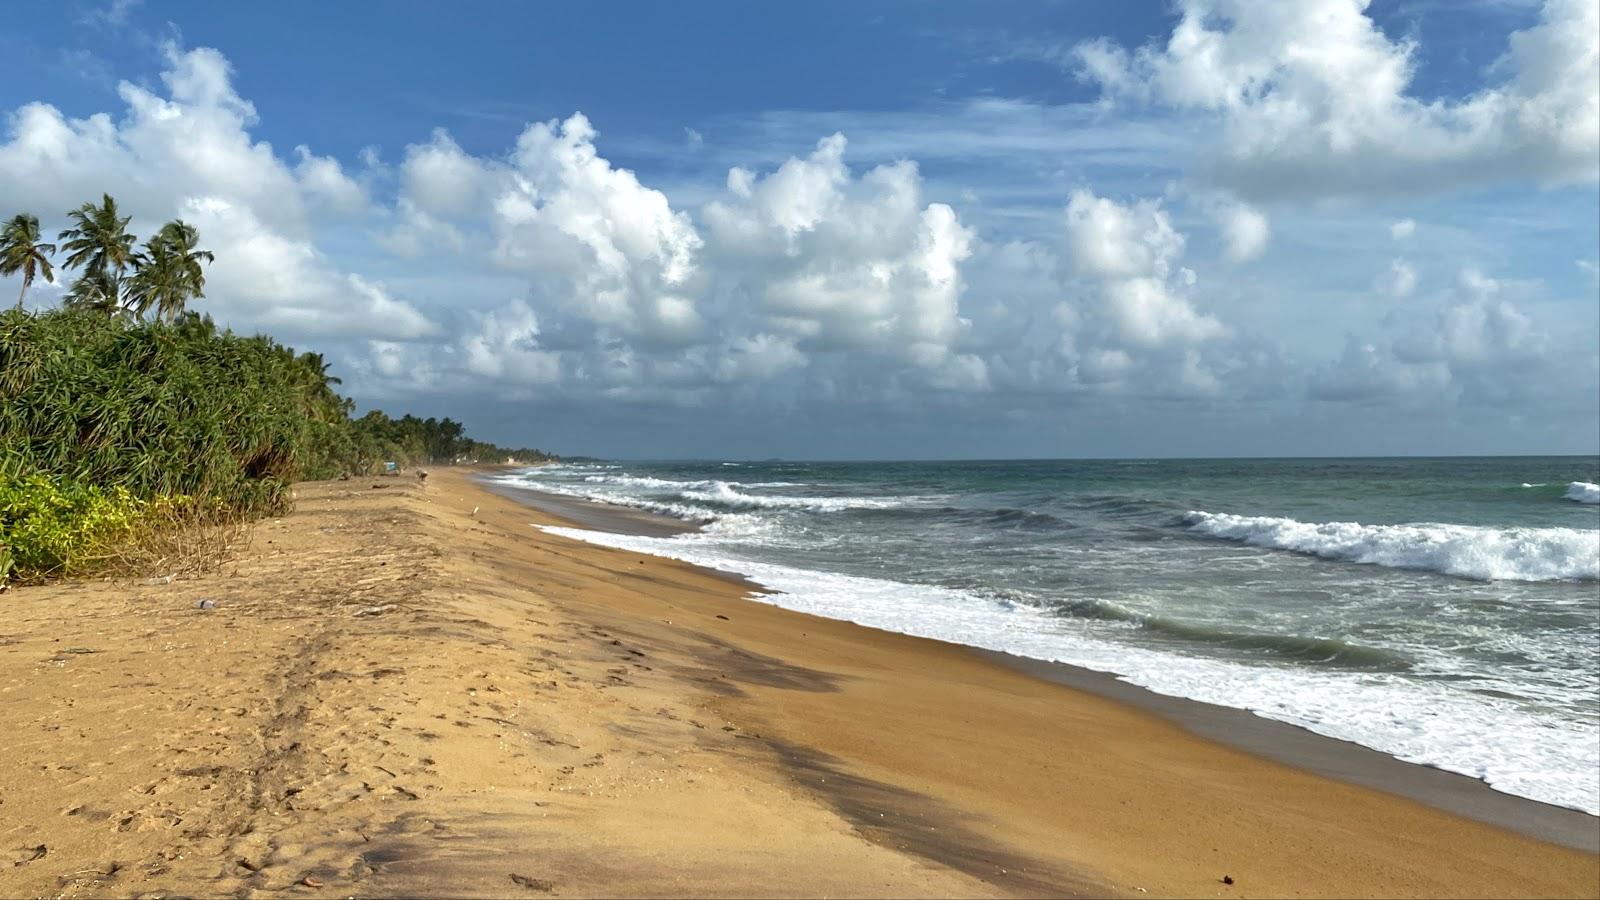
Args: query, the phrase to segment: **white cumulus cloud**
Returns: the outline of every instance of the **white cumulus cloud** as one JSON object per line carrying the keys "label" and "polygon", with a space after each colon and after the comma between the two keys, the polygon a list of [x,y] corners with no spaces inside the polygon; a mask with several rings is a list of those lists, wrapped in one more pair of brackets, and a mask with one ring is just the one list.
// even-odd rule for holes
{"label": "white cumulus cloud", "polygon": [[188,199],[178,211],[180,217],[197,227],[207,246],[217,248],[218,259],[208,267],[205,309],[240,324],[285,328],[298,334],[328,337],[355,335],[394,339],[415,339],[436,333],[437,326],[410,304],[394,299],[383,285],[354,274],[341,273],[313,243],[286,236],[263,225],[249,207],[214,197]]}
{"label": "white cumulus cloud", "polygon": [[1080,189],[1072,194],[1066,208],[1066,234],[1070,260],[1079,272],[1098,281],[1105,309],[1121,338],[1129,344],[1150,347],[1171,343],[1193,343],[1222,335],[1227,330],[1216,319],[1196,312],[1185,294],[1196,278],[1191,270],[1176,266],[1186,243],[1158,202],[1144,199],[1128,206]]}
{"label": "white cumulus cloud", "polygon": [[1025,383],[1073,391],[1083,389],[1124,394],[1160,396],[1216,396],[1224,392],[1226,377],[1243,373],[1233,330],[1213,315],[1200,312],[1192,301],[1198,278],[1192,270],[1179,264],[1187,243],[1158,200],[1144,199],[1123,203],[1080,188],[1069,196],[1064,215],[1064,255],[1057,267],[1066,277],[1051,316],[1058,334],[1053,355],[1065,369],[1054,369],[1010,355],[1005,370]]}
{"label": "white cumulus cloud", "polygon": [[469,213],[485,204],[498,183],[503,182],[503,166],[474,157],[464,152],[443,128],[434,130],[428,142],[407,146],[400,170],[403,196],[418,210],[431,216],[454,217]]}
{"label": "white cumulus cloud", "polygon": [[704,325],[694,302],[697,252],[703,243],[687,214],[674,210],[662,192],[643,186],[629,170],[616,168],[596,152],[594,129],[581,113],[564,120],[531,124],[518,139],[508,184],[493,198],[493,223],[496,239],[495,260],[506,269],[536,275],[541,294],[575,315],[646,343],[685,344],[700,337]]}
{"label": "white cumulus cloud", "polygon": [[1261,211],[1247,204],[1231,201],[1215,205],[1212,212],[1224,239],[1224,257],[1233,262],[1242,262],[1257,258],[1264,252],[1270,237],[1270,224],[1266,215]]}
{"label": "white cumulus cloud", "polygon": [[1518,406],[1542,396],[1547,399],[1572,393],[1575,380],[1588,376],[1578,367],[1560,365],[1551,350],[1552,337],[1535,326],[1531,318],[1506,297],[1504,285],[1472,267],[1463,269],[1448,302],[1430,320],[1396,329],[1380,340],[1350,336],[1340,357],[1311,374],[1311,395],[1322,400],[1372,403],[1417,398],[1438,402],[1448,399],[1483,406]]}
{"label": "white cumulus cloud", "polygon": [[1080,74],[1101,85],[1108,100],[1159,105],[1216,118],[1222,134],[1207,166],[1212,177],[1244,196],[1262,198],[1417,191],[1518,179],[1550,184],[1600,180],[1600,0],[1546,0],[1538,24],[1510,35],[1505,53],[1486,75],[1488,86],[1457,100],[1424,100],[1412,94],[1416,44],[1389,39],[1367,14],[1368,0],[1180,0],[1180,20],[1166,40],[1130,51],[1102,39],[1076,47]]}
{"label": "white cumulus cloud", "polygon": [[1385,292],[1396,298],[1403,298],[1411,295],[1416,288],[1418,277],[1415,267],[1406,259],[1397,257],[1391,261],[1389,268],[1379,279],[1379,286]]}
{"label": "white cumulus cloud", "polygon": [[703,209],[711,253],[716,257],[730,302],[757,312],[764,330],[789,336],[810,351],[863,350],[898,357],[931,370],[953,365],[941,378],[971,386],[983,382],[982,360],[960,357],[957,346],[970,324],[959,311],[965,284],[960,265],[971,255],[975,235],[947,204],[922,202],[920,173],[913,162],[882,165],[856,177],[843,160],[847,139],[837,134],[820,141],[809,157],[791,158],[765,176],[738,167],[729,172],[728,195]]}

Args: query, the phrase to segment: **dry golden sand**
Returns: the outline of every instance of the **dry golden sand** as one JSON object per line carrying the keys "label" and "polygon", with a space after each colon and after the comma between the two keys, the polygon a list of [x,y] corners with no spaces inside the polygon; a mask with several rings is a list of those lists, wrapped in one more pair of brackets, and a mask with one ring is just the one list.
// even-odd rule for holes
{"label": "dry golden sand", "polygon": [[436,471],[424,488],[407,478],[301,485],[295,514],[257,527],[251,547],[216,575],[159,585],[100,582],[14,590],[0,604],[0,896],[179,895],[736,895],[1599,896],[1600,859],[1249,756],[1202,739],[1136,709],[1032,678],[960,648],[812,618],[746,600],[740,585],[686,565],[567,541],[528,527],[543,515],[481,490],[461,472]]}

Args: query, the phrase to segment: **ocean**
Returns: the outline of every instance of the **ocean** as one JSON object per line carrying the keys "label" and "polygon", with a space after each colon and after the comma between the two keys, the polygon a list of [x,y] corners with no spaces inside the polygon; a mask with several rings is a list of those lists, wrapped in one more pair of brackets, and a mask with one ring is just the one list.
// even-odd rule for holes
{"label": "ocean", "polygon": [[784,607],[874,627],[1108,672],[1159,693],[1241,708],[1413,761],[1478,777],[1502,791],[1600,815],[1600,458],[1517,458],[892,462],[603,462],[555,465],[496,476],[500,482],[668,514],[703,526],[670,538],[551,528],[572,537],[743,573],[777,593],[758,598]]}

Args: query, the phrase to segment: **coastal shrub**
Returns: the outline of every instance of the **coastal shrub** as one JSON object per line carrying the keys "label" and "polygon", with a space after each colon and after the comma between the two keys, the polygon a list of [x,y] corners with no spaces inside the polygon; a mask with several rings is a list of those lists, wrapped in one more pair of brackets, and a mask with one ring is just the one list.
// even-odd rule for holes
{"label": "coastal shrub", "polygon": [[174,494],[141,499],[120,485],[105,490],[39,474],[0,482],[0,590],[12,581],[37,581],[53,577],[91,574],[105,571],[195,572],[216,563],[248,530],[245,518],[223,507],[217,499]]}
{"label": "coastal shrub", "polygon": [[92,570],[100,563],[116,556],[119,547],[132,540],[157,511],[122,487],[103,490],[37,474],[28,477],[0,482],[0,585],[13,577],[28,580],[64,574],[81,574]]}
{"label": "coastal shrub", "polygon": [[[173,324],[154,322],[131,323],[91,312],[57,311],[36,315],[13,311],[0,314],[0,480],[13,481],[36,473],[61,477],[71,483],[125,488],[134,497],[188,495],[220,498],[221,505],[246,516],[277,511],[286,507],[287,487],[317,455],[313,440],[317,423],[347,419],[343,407],[313,393],[310,378],[293,352],[264,337],[241,337],[217,330],[209,320],[189,313]],[[316,383],[335,401],[339,399],[319,378]]]}

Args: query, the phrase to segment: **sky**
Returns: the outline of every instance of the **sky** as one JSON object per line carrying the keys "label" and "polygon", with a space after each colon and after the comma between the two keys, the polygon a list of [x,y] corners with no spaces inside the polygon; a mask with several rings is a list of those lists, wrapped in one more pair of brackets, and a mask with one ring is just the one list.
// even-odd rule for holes
{"label": "sky", "polygon": [[[271,4],[67,0],[13,9],[0,29],[0,50],[20,75],[0,82],[0,215],[31,211],[53,235],[72,207],[110,192],[145,236],[173,217],[193,223],[216,256],[199,309],[232,329],[323,352],[360,408],[456,417],[478,438],[566,453],[631,458],[930,458],[1600,453],[1600,0],[1158,0],[1154,2],[452,3]],[[73,273],[28,291],[31,308],[56,306]]]}

